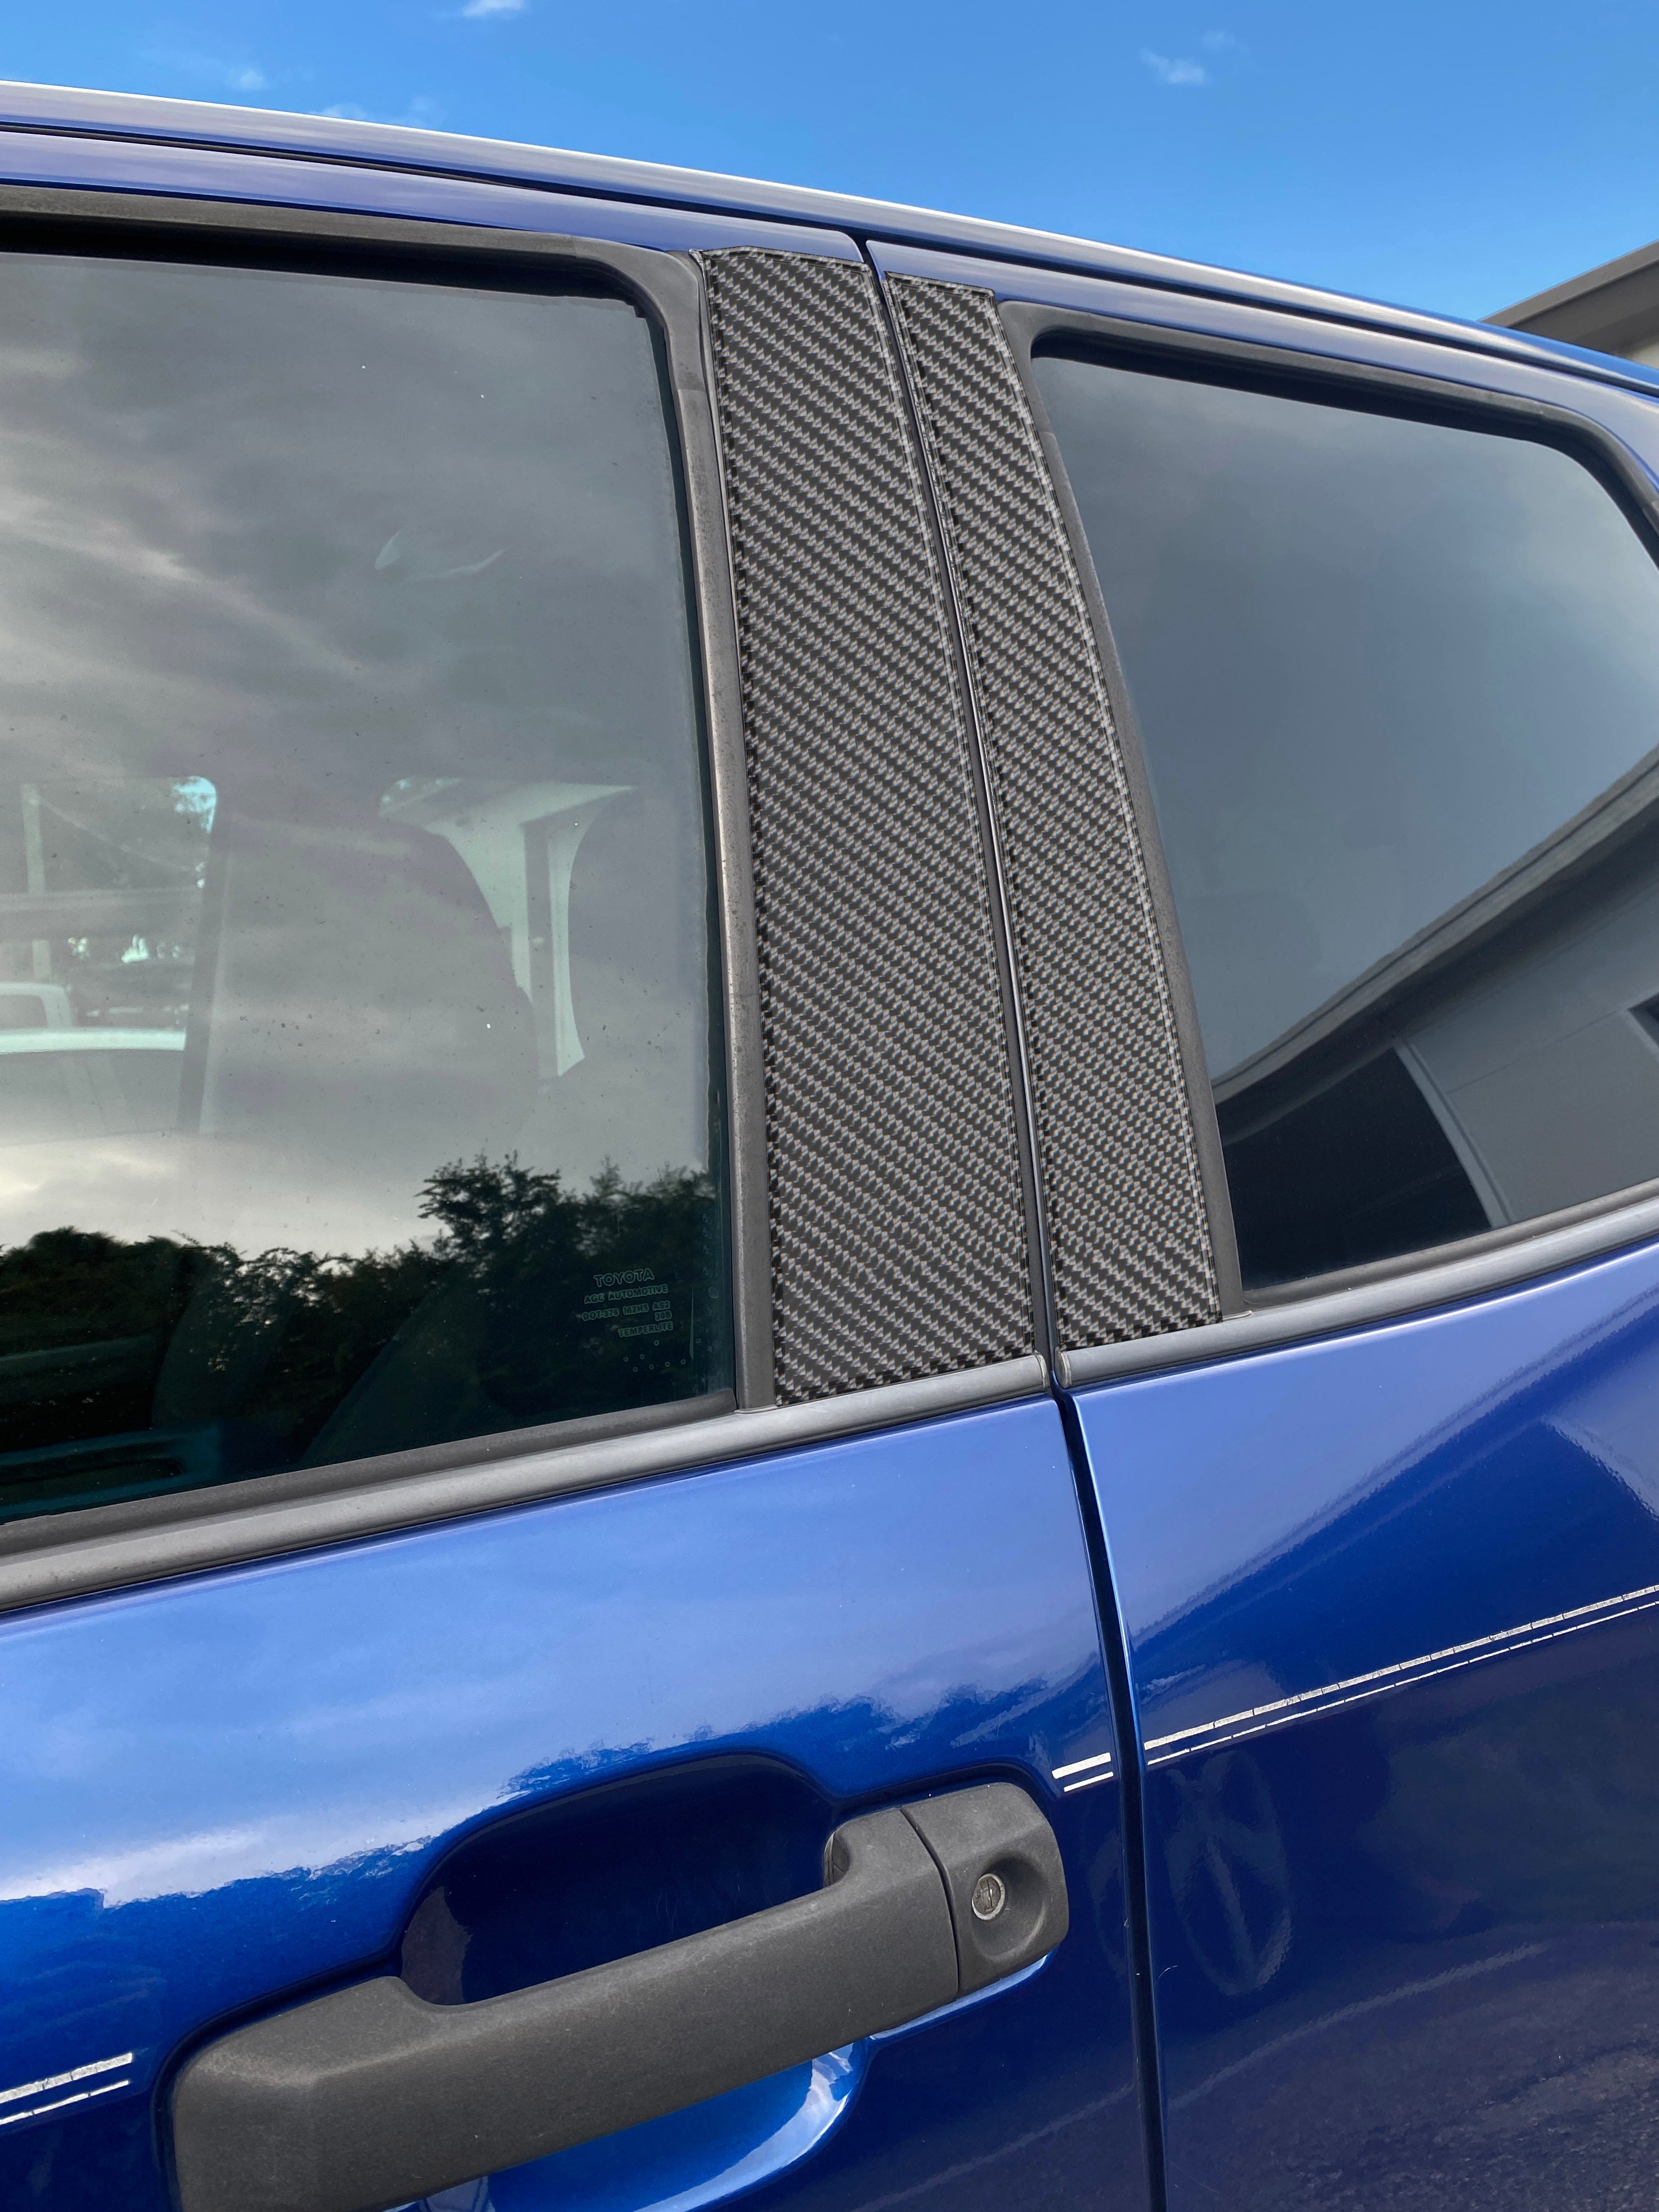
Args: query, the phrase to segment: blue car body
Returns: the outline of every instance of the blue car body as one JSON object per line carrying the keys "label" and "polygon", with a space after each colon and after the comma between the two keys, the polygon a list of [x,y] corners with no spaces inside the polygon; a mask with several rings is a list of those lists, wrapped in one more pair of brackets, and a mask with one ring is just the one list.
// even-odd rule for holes
{"label": "blue car body", "polygon": [[[1629,2203],[1644,2175],[1659,1972],[1659,1200],[1629,1189],[1301,1294],[1227,1295],[1192,1324],[958,1365],[957,1373],[779,1407],[745,1390],[641,1437],[535,1438],[486,1461],[410,1462],[396,1515],[314,1479],[299,1502],[218,1480],[202,1516],[151,1526],[123,1504],[18,1520],[5,1531],[0,1648],[0,2195],[8,2204],[161,2212],[179,2190],[168,2100],[191,2058],[237,2028],[397,1968],[412,1912],[437,1881],[526,1882],[568,1820],[589,1820],[592,1883],[556,1936],[503,1920],[493,1994],[619,1957],[811,1891],[826,1834],[867,1810],[999,1779],[1015,1782],[1048,1820],[1064,1864],[1071,1933],[1038,1963],[972,1996],[636,2126],[431,2192],[430,2204],[617,2212],[699,2206],[1146,2208]],[[0,93],[0,173],[12,192],[191,201],[234,222],[246,209],[574,239],[665,256],[786,253],[1111,325],[1118,338],[1262,349],[1572,419],[1659,486],[1659,388],[1650,372],[1536,340],[1109,248],[800,191],[378,127],[10,86]],[[683,1839],[661,1864],[640,1838]]]}

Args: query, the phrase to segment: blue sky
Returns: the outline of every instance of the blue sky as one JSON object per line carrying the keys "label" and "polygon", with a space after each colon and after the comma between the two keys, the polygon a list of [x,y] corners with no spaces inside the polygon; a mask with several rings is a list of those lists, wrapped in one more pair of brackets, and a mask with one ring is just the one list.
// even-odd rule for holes
{"label": "blue sky", "polygon": [[200,0],[158,8],[138,0],[62,0],[55,6],[14,4],[0,33],[0,76],[395,120],[842,188],[1103,238],[1455,313],[1479,315],[1659,235],[1659,8],[1588,0],[1567,10],[1534,0],[1394,0],[1387,7],[1328,0],[1099,1],[843,0],[830,9],[713,0]]}

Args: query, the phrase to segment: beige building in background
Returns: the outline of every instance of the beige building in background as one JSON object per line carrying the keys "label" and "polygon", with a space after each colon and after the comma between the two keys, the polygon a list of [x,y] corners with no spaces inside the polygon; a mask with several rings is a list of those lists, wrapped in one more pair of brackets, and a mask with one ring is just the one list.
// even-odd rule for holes
{"label": "beige building in background", "polygon": [[1656,241],[1488,316],[1490,322],[1659,366],[1659,241]]}

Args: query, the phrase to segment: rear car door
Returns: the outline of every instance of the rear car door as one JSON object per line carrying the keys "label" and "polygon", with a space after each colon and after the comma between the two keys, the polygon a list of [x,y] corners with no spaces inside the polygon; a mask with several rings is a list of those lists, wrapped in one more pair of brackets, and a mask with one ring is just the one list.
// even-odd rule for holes
{"label": "rear car door", "polygon": [[0,1823],[0,2196],[46,2207],[628,2207],[1145,2204],[1115,1732],[1083,1510],[1043,1364],[1001,908],[928,507],[874,280],[842,239],[383,172],[16,136],[0,240],[5,731],[0,784],[0,1378],[4,1815]]}
{"label": "rear car door", "polygon": [[[1065,1270],[1073,1225],[1062,1072],[1087,1051],[1035,957],[1024,995],[1056,1279],[1056,1354],[1099,1510],[1135,1717],[1166,2185],[1171,2205],[1618,2204],[1648,2190],[1659,1895],[1651,1751],[1659,1713],[1658,1336],[1659,1049],[1655,770],[1659,705],[1654,403],[1610,374],[1553,372],[1498,338],[1463,347],[1261,307],[894,249],[882,258],[914,347],[935,465],[971,518],[957,536],[957,583],[988,646],[981,694],[1007,720],[988,495],[953,426],[963,392],[1002,419],[1004,488],[1023,470],[1062,512],[1099,652],[1096,751],[1065,761],[1085,820],[1133,805],[1191,1107],[1191,1159],[1212,1227],[1212,1303],[1182,1327],[1120,1310],[1109,1340]],[[1145,986],[1096,939],[1073,979],[1108,1032],[1146,1031]],[[1042,779],[1009,749],[1009,820]],[[1144,1178],[1170,1153],[1168,1124],[1139,1148]],[[1063,876],[1063,831],[1051,831],[1042,864]]]}

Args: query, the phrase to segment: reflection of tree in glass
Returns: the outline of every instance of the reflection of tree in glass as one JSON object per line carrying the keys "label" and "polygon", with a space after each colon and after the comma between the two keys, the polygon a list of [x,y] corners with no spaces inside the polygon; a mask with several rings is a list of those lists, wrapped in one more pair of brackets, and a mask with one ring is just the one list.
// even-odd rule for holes
{"label": "reflection of tree in glass", "polygon": [[213,1431],[214,1464],[180,1445],[177,1480],[209,1480],[303,1461],[321,1463],[695,1395],[721,1382],[717,1208],[705,1174],[667,1169],[650,1184],[629,1186],[609,1169],[584,1193],[566,1191],[558,1173],[530,1171],[514,1158],[445,1164],[424,1185],[419,1211],[437,1227],[433,1241],[349,1257],[272,1249],[255,1255],[162,1237],[131,1242],[66,1227],[0,1253],[0,1501],[26,1499],[33,1455],[51,1452],[55,1492],[66,1447],[83,1475],[102,1468],[115,1487],[134,1453],[151,1465],[161,1437]]}
{"label": "reflection of tree in glass", "polygon": [[0,1252],[0,1424],[9,1454],[106,1431],[145,1426],[161,1357],[199,1281],[219,1255],[161,1237],[126,1243],[108,1236],[65,1227],[40,1233],[24,1245]]}
{"label": "reflection of tree in glass", "polygon": [[[613,1170],[600,1174],[585,1195],[565,1191],[558,1173],[526,1170],[514,1157],[447,1164],[427,1180],[420,1212],[441,1225],[434,1244],[313,1263],[272,1370],[247,1409],[252,1414],[294,1422],[295,1450],[315,1444],[314,1457],[345,1457],[696,1394],[710,1387],[715,1211],[707,1176],[669,1170],[647,1186],[625,1186]],[[626,1334],[598,1279],[639,1272],[660,1286],[669,1326],[650,1334]]]}
{"label": "reflection of tree in glass", "polygon": [[[714,1260],[714,1191],[705,1175],[667,1170],[649,1185],[629,1186],[607,1165],[584,1196],[564,1193],[558,1173],[526,1171],[511,1155],[497,1167],[483,1160],[442,1168],[426,1183],[421,1212],[444,1224],[437,1249],[477,1290],[486,1328],[478,1376],[490,1395],[522,1419],[555,1418],[544,1408],[578,1390],[607,1404],[639,1402],[641,1395],[673,1397],[703,1388],[712,1336],[708,1295]],[[606,1286],[608,1277],[638,1277],[632,1285]]]}

